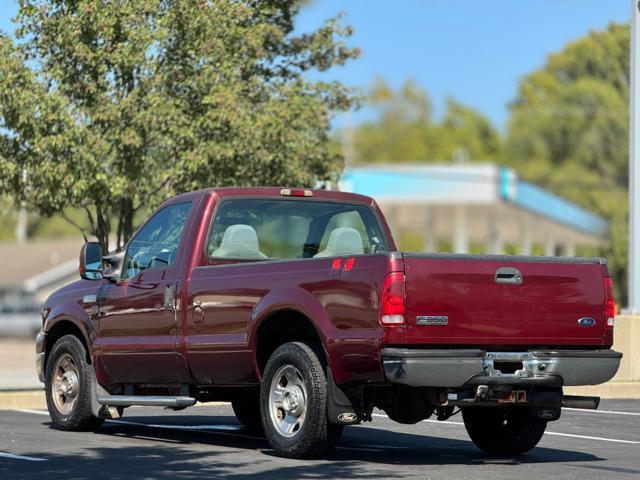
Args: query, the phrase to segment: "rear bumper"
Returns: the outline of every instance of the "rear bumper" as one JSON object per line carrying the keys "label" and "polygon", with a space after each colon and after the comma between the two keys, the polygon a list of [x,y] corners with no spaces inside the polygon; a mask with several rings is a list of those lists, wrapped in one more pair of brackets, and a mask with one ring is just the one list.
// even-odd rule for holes
{"label": "rear bumper", "polygon": [[538,349],[525,352],[489,352],[479,349],[456,349],[446,350],[383,348],[381,354],[384,369],[387,381],[413,386],[454,387],[465,387],[477,385],[502,385],[559,387],[563,386],[594,385],[606,382],[613,377],[618,370],[622,354],[611,350],[548,350]]}

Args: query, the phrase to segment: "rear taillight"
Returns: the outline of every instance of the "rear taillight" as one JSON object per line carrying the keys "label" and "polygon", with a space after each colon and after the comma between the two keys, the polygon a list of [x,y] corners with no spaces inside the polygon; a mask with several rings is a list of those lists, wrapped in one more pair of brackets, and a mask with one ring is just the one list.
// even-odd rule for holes
{"label": "rear taillight", "polygon": [[405,315],[406,311],[405,298],[405,278],[403,272],[392,272],[386,276],[383,282],[380,297],[380,321],[382,325],[399,325],[405,323]]}
{"label": "rear taillight", "polygon": [[611,277],[604,277],[605,297],[605,314],[606,324],[609,328],[613,328],[616,311],[615,301],[613,293],[613,283]]}

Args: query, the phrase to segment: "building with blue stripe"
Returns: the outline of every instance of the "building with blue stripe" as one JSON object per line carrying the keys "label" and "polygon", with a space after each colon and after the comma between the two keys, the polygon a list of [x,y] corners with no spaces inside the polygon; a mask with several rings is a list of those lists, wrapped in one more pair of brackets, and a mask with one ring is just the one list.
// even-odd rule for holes
{"label": "building with blue stripe", "polygon": [[609,224],[601,217],[538,186],[519,179],[512,169],[490,164],[434,165],[399,164],[350,167],[345,170],[338,187],[342,190],[367,195],[376,199],[386,216],[396,238],[408,233],[422,236],[424,251],[439,251],[443,244],[456,253],[468,253],[472,249],[492,253],[504,253],[506,244],[513,245],[520,254],[532,254],[533,250],[542,251],[546,255],[575,255],[577,246],[598,247],[608,242]]}

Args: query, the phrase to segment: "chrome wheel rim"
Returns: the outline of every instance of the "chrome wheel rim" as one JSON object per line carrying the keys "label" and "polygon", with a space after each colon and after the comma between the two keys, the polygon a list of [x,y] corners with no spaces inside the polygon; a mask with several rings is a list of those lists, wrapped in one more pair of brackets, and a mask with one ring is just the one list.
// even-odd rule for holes
{"label": "chrome wheel rim", "polygon": [[272,380],[269,393],[269,409],[271,421],[278,433],[287,438],[293,437],[301,430],[306,417],[307,405],[307,392],[303,377],[298,369],[291,365],[284,365],[278,369]]}
{"label": "chrome wheel rim", "polygon": [[56,362],[54,366],[52,383],[51,387],[53,400],[56,408],[62,415],[67,415],[71,413],[75,405],[79,391],[79,376],[78,369],[73,358],[69,353],[64,353]]}

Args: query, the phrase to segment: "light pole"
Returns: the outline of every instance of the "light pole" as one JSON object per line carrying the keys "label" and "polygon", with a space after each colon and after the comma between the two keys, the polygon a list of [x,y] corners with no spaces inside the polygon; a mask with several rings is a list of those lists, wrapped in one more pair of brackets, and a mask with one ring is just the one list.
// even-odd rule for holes
{"label": "light pole", "polygon": [[640,80],[640,0],[632,0],[631,31],[630,50],[631,54],[630,79],[630,113],[629,144],[629,257],[628,280],[628,310],[630,314],[640,314],[640,221],[638,217],[640,213],[640,97],[640,90],[639,86]]}

